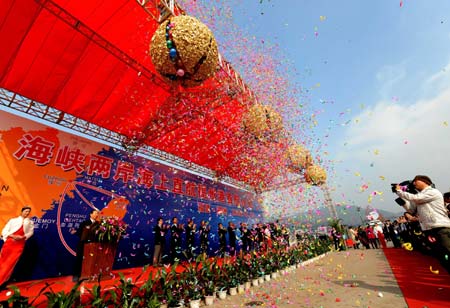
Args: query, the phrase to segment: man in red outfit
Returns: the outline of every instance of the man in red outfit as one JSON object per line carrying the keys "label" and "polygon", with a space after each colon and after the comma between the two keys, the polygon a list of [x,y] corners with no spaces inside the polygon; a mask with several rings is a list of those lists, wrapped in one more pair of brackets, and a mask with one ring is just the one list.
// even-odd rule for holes
{"label": "man in red outfit", "polygon": [[1,237],[5,242],[0,253],[0,288],[5,286],[10,277],[11,276],[15,266],[19,259],[24,249],[26,240],[32,236],[34,231],[34,223],[28,218],[32,209],[26,205],[21,211],[21,215],[15,218],[10,219],[2,230]]}

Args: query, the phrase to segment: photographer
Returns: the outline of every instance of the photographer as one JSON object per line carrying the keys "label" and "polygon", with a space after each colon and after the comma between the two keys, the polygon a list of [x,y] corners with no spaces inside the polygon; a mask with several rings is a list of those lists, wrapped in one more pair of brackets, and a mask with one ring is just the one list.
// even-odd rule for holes
{"label": "photographer", "polygon": [[450,192],[447,192],[443,194],[444,199],[444,203],[446,204],[447,213],[450,218]]}
{"label": "photographer", "polygon": [[402,199],[410,201],[409,205],[405,203],[404,207],[409,211],[417,212],[417,214],[422,229],[427,235],[436,238],[438,257],[442,264],[450,274],[449,257],[450,259],[450,220],[447,214],[442,193],[433,187],[431,179],[427,176],[423,175],[417,175],[412,182],[418,193],[414,194],[409,192],[403,191],[402,186],[398,185],[395,186],[396,194]]}

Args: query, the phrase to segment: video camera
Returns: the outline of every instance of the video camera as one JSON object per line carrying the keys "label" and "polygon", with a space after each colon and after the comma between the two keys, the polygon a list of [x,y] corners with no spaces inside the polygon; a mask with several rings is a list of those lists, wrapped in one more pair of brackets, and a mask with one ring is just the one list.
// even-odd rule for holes
{"label": "video camera", "polygon": [[[402,190],[412,194],[417,194],[417,191],[412,181],[408,180],[407,180],[400,183],[395,183],[391,184],[391,189],[394,194],[395,194],[397,185],[399,185],[402,189]],[[398,205],[402,206],[406,204],[405,200],[399,197],[400,198],[396,198],[395,201]]]}
{"label": "video camera", "polygon": [[417,191],[412,181],[408,180],[407,180],[400,183],[395,183],[391,184],[391,189],[394,194],[395,194],[397,185],[399,185],[402,189],[402,190],[412,194],[417,194]]}

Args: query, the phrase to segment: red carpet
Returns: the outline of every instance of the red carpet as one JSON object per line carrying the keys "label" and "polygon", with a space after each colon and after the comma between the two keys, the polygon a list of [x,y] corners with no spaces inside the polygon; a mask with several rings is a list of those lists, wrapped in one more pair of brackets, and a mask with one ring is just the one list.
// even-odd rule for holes
{"label": "red carpet", "polygon": [[[440,266],[439,262],[434,258],[422,254],[416,251],[408,251],[404,249],[386,248],[384,253],[390,265],[409,308],[437,308],[450,307],[450,276],[444,268]],[[430,270],[430,265],[435,273],[438,269],[440,274],[434,273]]]}

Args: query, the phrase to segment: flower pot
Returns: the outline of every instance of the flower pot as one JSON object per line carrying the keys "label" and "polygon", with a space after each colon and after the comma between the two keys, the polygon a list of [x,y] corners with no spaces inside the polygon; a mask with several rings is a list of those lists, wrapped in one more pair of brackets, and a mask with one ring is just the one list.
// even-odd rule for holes
{"label": "flower pot", "polygon": [[192,308],[199,308],[200,306],[200,299],[196,299],[194,300],[190,300],[189,303],[189,307]]}
{"label": "flower pot", "polygon": [[271,279],[271,275],[270,274],[266,274],[264,277],[265,281],[270,281]]}
{"label": "flower pot", "polygon": [[263,284],[264,282],[264,276],[260,276],[258,279],[259,284]]}
{"label": "flower pot", "polygon": [[225,299],[227,294],[227,291],[225,290],[220,290],[219,292],[218,290],[218,295],[219,299]]}
{"label": "flower pot", "polygon": [[215,296],[213,295],[206,295],[205,298],[205,305],[208,306],[209,306],[213,305]]}
{"label": "flower pot", "polygon": [[237,294],[237,287],[230,287],[229,292],[230,295],[233,296]]}
{"label": "flower pot", "polygon": [[245,291],[245,286],[244,284],[240,284],[239,286],[238,284],[237,292],[238,290],[238,294],[243,294]]}
{"label": "flower pot", "polygon": [[278,277],[278,273],[277,272],[273,272],[272,274],[271,272],[271,277],[272,279],[276,279]]}
{"label": "flower pot", "polygon": [[180,302],[172,304],[170,304],[169,308],[182,308],[184,307],[184,303],[185,302],[181,301]]}
{"label": "flower pot", "polygon": [[161,303],[160,306],[160,308],[168,308],[168,304],[164,303]]}
{"label": "flower pot", "polygon": [[258,286],[258,279],[253,279],[252,282],[253,287],[254,286]]}
{"label": "flower pot", "polygon": [[251,282],[250,281],[246,281],[248,282],[245,282],[245,290],[249,290],[251,286]]}

